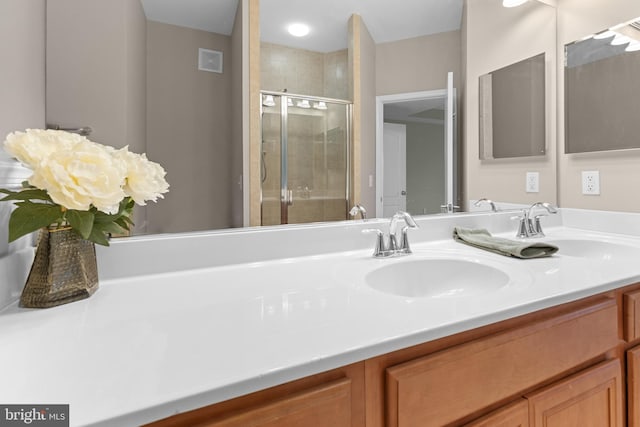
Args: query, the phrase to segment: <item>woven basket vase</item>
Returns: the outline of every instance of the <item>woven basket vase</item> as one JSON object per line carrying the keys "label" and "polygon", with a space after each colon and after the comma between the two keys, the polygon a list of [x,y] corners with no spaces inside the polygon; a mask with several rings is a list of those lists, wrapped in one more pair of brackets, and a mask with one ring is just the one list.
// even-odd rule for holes
{"label": "woven basket vase", "polygon": [[93,294],[98,288],[98,280],[97,267],[94,243],[83,239],[69,227],[63,228],[44,228],[40,231],[35,258],[20,299],[21,307],[40,308],[52,307],[87,298]]}

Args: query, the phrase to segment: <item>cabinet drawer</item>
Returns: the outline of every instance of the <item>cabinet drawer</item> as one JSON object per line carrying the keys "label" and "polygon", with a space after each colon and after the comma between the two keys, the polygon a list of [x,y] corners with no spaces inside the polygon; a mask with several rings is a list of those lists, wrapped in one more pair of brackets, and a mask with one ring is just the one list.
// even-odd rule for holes
{"label": "cabinet drawer", "polygon": [[630,292],[626,292],[623,297],[624,327],[624,339],[629,342],[640,338],[640,290]]}
{"label": "cabinet drawer", "polygon": [[604,299],[595,304],[527,326],[487,337],[386,369],[386,383],[387,425],[391,427],[426,426],[438,426],[445,425],[519,393],[600,355],[617,345],[618,341],[617,305],[614,299]]}

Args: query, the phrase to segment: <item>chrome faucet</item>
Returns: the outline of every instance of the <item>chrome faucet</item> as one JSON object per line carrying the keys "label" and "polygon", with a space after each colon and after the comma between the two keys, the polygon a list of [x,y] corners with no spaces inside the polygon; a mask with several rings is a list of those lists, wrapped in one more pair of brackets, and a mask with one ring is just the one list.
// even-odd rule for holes
{"label": "chrome faucet", "polygon": [[355,219],[355,218],[359,213],[363,221],[366,220],[366,214],[367,216],[366,210],[362,205],[358,204],[357,204],[353,206],[349,212],[349,215]]}
{"label": "chrome faucet", "polygon": [[474,206],[477,207],[481,206],[483,202],[489,204],[492,212],[497,212],[498,210],[495,204],[492,200],[485,198],[481,198],[474,203]]}
{"label": "chrome faucet", "polygon": [[[410,214],[399,210],[391,219],[389,229],[388,237],[386,240],[384,233],[378,229],[365,229],[361,232],[368,233],[376,233],[377,237],[373,257],[386,257],[410,254],[411,252],[408,239],[408,229],[413,228],[418,228],[418,226]],[[398,240],[398,222],[402,220],[405,224],[400,231],[400,239]]]}
{"label": "chrome faucet", "polygon": [[523,210],[522,217],[515,217],[520,220],[516,236],[519,238],[538,237],[544,237],[545,235],[541,227],[540,218],[547,215],[547,213],[540,214],[534,216],[534,212],[536,208],[544,208],[549,214],[557,214],[557,209],[548,203],[536,202],[528,209]]}

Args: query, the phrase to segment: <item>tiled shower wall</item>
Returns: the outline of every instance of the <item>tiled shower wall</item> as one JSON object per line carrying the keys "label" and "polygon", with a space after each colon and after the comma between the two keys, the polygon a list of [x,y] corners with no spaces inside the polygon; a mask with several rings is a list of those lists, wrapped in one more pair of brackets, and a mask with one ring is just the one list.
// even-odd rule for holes
{"label": "tiled shower wall", "polygon": [[261,90],[281,91],[285,89],[290,93],[341,99],[348,99],[348,85],[347,50],[323,53],[262,42],[261,47]]}
{"label": "tiled shower wall", "polygon": [[[342,154],[345,146],[338,142],[346,135],[337,135],[338,129],[346,129],[345,119],[341,112],[342,108],[335,110],[332,106],[328,111],[308,110],[291,107],[289,122],[289,185],[294,194],[294,203],[289,209],[289,223],[300,223],[346,219],[345,182],[346,157]],[[316,52],[267,43],[261,43],[261,86],[262,90],[281,91],[286,89],[288,93],[340,99],[347,99],[348,93],[347,49],[326,53]],[[263,185],[262,210],[262,225],[280,224],[279,181],[279,107],[266,108],[263,117],[263,154],[267,172]]]}

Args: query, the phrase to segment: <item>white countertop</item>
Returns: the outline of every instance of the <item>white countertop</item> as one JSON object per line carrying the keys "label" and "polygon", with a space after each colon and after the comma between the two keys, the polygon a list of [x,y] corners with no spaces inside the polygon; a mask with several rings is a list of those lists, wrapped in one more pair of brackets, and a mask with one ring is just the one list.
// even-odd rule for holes
{"label": "white countertop", "polygon": [[[3,368],[0,395],[0,403],[70,404],[71,425],[137,425],[420,343],[598,293],[640,281],[640,264],[622,256],[590,260],[559,253],[550,258],[530,260],[512,259],[459,244],[450,239],[420,241],[412,244],[413,255],[390,259],[372,259],[370,248],[289,258],[101,280],[99,291],[89,299],[45,310],[21,309],[14,303],[0,312],[0,364]],[[496,291],[471,297],[411,298],[388,295],[370,288],[365,282],[366,274],[377,267],[425,258],[463,258],[501,269],[512,277],[509,283]],[[557,226],[546,229],[548,239],[586,239],[612,242],[640,249],[640,237]]]}

